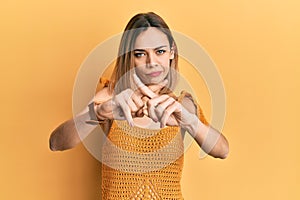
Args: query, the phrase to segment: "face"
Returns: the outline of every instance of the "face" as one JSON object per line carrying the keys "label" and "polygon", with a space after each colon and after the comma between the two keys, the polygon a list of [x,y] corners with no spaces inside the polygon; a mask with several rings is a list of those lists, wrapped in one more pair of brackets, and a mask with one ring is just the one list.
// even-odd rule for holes
{"label": "face", "polygon": [[166,34],[162,32],[158,29],[154,27],[150,27],[146,30],[139,34],[135,42],[134,49],[134,59],[135,69],[136,73],[144,84],[155,84],[159,83],[165,79],[169,72],[170,60],[174,58],[174,54],[169,44],[169,41]]}

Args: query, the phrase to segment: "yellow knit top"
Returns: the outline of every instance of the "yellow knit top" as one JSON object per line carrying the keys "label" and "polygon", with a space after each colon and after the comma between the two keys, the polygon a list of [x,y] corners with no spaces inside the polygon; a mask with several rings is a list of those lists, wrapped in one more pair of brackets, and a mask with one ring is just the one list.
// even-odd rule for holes
{"label": "yellow knit top", "polygon": [[[147,200],[166,199],[182,200],[183,198],[181,191],[180,180],[181,180],[184,157],[184,151],[183,138],[179,126],[168,126],[159,130],[151,129],[147,129],[139,127],[130,127],[126,121],[121,121],[113,120],[103,147],[102,156],[102,200],[112,200],[127,199],[134,200],[143,199]],[[201,109],[195,104],[197,108],[197,114],[201,121],[207,124]],[[178,100],[179,102],[184,96],[191,97],[189,93],[182,92]]]}
{"label": "yellow knit top", "polygon": [[113,121],[108,135],[108,139],[103,147],[103,156],[102,175],[102,200],[115,199],[183,199],[181,192],[180,182],[181,178],[183,163],[183,153],[184,151],[183,142],[179,127],[168,127],[158,130],[150,129],[146,129],[138,127],[130,127],[126,121]]}
{"label": "yellow knit top", "polygon": [[[184,153],[183,137],[179,126],[168,126],[159,130],[142,128],[137,126],[131,128],[126,121],[113,120],[113,122],[101,124],[103,130],[108,130],[107,137],[102,150],[102,200],[123,200],[127,199],[134,200],[151,200],[166,199],[179,200],[183,199],[180,183],[182,173]],[[196,108],[196,112],[199,118],[203,123],[208,124],[199,106],[188,92],[182,91],[179,97],[172,95],[177,101],[181,102],[184,97],[190,98],[194,103]],[[101,87],[108,87],[108,79],[100,78]]]}

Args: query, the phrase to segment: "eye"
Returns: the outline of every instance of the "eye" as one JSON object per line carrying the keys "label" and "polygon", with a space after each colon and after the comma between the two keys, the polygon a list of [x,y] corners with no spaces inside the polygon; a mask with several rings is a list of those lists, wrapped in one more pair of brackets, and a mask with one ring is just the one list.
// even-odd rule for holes
{"label": "eye", "polygon": [[160,54],[164,54],[166,51],[167,50],[159,49],[161,50],[157,50],[157,54],[162,55]]}
{"label": "eye", "polygon": [[144,56],[145,54],[146,53],[136,52],[138,53],[134,53],[134,56],[138,58]]}

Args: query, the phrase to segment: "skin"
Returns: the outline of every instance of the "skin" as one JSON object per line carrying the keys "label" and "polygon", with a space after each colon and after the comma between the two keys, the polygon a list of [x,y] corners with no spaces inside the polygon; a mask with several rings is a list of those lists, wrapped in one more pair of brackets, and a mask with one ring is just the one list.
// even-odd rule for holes
{"label": "skin", "polygon": [[[103,89],[96,94],[93,101],[102,103],[94,107],[98,119],[110,119],[127,120],[130,126],[143,126],[148,127],[150,122],[154,126],[160,127],[171,126],[181,126],[182,131],[186,131],[191,134],[199,145],[205,152],[214,157],[223,159],[227,157],[229,150],[229,146],[227,140],[220,132],[213,128],[202,123],[195,114],[196,110],[195,106],[191,100],[185,97],[181,103],[176,101],[171,97],[167,95],[159,95],[159,91],[167,84],[168,80],[164,80],[169,72],[170,61],[174,56],[166,35],[156,28],[149,28],[137,37],[134,47],[134,53],[135,73],[132,78],[138,89],[134,91],[131,89],[126,89],[114,97],[110,95],[107,88]],[[95,125],[85,123],[89,118],[88,109],[86,109],[76,117],[65,122],[54,130],[50,138],[50,148],[53,150],[63,150],[74,147],[81,140],[77,133],[74,122],[75,120],[78,125],[78,132],[82,134],[80,138],[83,138],[95,128]]]}
{"label": "skin", "polygon": [[167,36],[162,32],[155,28],[150,27],[145,31],[140,34],[137,38],[134,47],[134,55],[135,71],[138,76],[144,84],[157,84],[163,81],[166,77],[169,72],[170,60],[174,58],[174,54],[171,50]]}

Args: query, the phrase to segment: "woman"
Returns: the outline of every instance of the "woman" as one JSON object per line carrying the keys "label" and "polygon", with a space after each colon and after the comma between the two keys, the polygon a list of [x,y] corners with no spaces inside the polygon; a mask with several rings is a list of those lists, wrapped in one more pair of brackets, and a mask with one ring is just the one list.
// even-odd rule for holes
{"label": "woman", "polygon": [[178,55],[176,44],[169,28],[162,18],[152,12],[135,15],[128,23],[122,36],[118,56],[112,76],[106,87],[99,91],[87,108],[73,119],[66,121],[53,131],[50,138],[50,150],[65,150],[73,147],[82,141],[76,132],[84,133],[82,138],[93,130],[99,123],[106,133],[108,139],[103,146],[102,189],[102,199],[183,199],[180,186],[181,173],[183,164],[183,138],[186,131],[191,134],[203,150],[210,155],[217,158],[226,158],[228,154],[228,143],[225,137],[207,123],[200,108],[189,93],[183,92],[177,98],[172,92],[177,81],[178,61]]}

